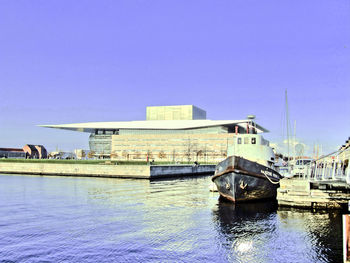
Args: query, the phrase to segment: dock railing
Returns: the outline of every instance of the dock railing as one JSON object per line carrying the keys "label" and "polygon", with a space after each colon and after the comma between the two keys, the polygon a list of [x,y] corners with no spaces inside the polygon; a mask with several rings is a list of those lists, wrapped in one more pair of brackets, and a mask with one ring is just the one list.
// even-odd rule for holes
{"label": "dock railing", "polygon": [[350,175],[349,160],[344,160],[338,156],[344,151],[337,151],[322,157],[312,162],[308,167],[306,171],[303,176],[303,178],[312,181],[341,181],[350,184]]}

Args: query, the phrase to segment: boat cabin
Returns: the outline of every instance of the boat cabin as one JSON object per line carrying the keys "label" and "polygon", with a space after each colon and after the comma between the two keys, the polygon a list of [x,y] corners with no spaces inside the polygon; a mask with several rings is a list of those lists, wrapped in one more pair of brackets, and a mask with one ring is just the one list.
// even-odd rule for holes
{"label": "boat cabin", "polygon": [[258,134],[247,134],[239,134],[235,135],[231,141],[228,146],[228,157],[233,155],[242,157],[269,167],[273,166],[275,162],[275,155],[272,148],[270,146],[268,141],[264,139],[262,135]]}

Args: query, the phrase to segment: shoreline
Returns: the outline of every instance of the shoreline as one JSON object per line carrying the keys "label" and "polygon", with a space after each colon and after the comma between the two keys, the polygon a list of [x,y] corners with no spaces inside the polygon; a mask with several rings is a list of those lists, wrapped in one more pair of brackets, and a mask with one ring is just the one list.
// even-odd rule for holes
{"label": "shoreline", "polygon": [[9,161],[1,162],[0,160],[0,173],[9,174],[38,175],[70,176],[89,177],[125,178],[138,179],[153,179],[168,178],[188,176],[213,175],[215,170],[215,165],[187,165],[183,164],[175,165],[150,165],[136,164],[120,165],[106,164],[66,163],[28,162],[13,162]]}

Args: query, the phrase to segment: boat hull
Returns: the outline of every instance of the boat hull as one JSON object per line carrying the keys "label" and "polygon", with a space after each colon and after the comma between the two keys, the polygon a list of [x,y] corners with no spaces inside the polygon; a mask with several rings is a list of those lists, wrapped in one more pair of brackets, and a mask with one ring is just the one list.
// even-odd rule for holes
{"label": "boat hull", "polygon": [[252,162],[241,157],[228,157],[232,160],[225,160],[220,167],[220,163],[216,173],[212,179],[216,185],[221,196],[233,202],[243,202],[267,199],[275,199],[277,194],[277,189],[279,186],[279,180],[281,177],[278,173],[270,168],[254,162]]}

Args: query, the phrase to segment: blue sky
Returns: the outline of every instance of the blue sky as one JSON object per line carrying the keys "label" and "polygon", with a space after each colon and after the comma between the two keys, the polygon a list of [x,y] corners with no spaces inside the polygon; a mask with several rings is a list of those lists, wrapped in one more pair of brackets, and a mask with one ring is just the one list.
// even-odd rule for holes
{"label": "blue sky", "polygon": [[284,117],[284,91],[288,90],[291,123],[297,122],[296,136],[299,140],[312,148],[313,144],[321,144],[325,152],[334,150],[350,136],[350,2],[346,0],[333,1],[319,0],[299,1],[293,0],[154,0],[96,1],[34,0],[28,1],[0,0],[0,147],[21,147],[27,143],[44,144],[49,150],[60,149],[88,148],[88,134],[37,127],[38,124],[56,124],[95,121],[145,120],[145,109],[147,105],[166,105],[193,104],[206,110],[208,119],[243,119],[249,114],[256,114],[258,123],[270,130],[266,137],[277,144],[285,138]]}

